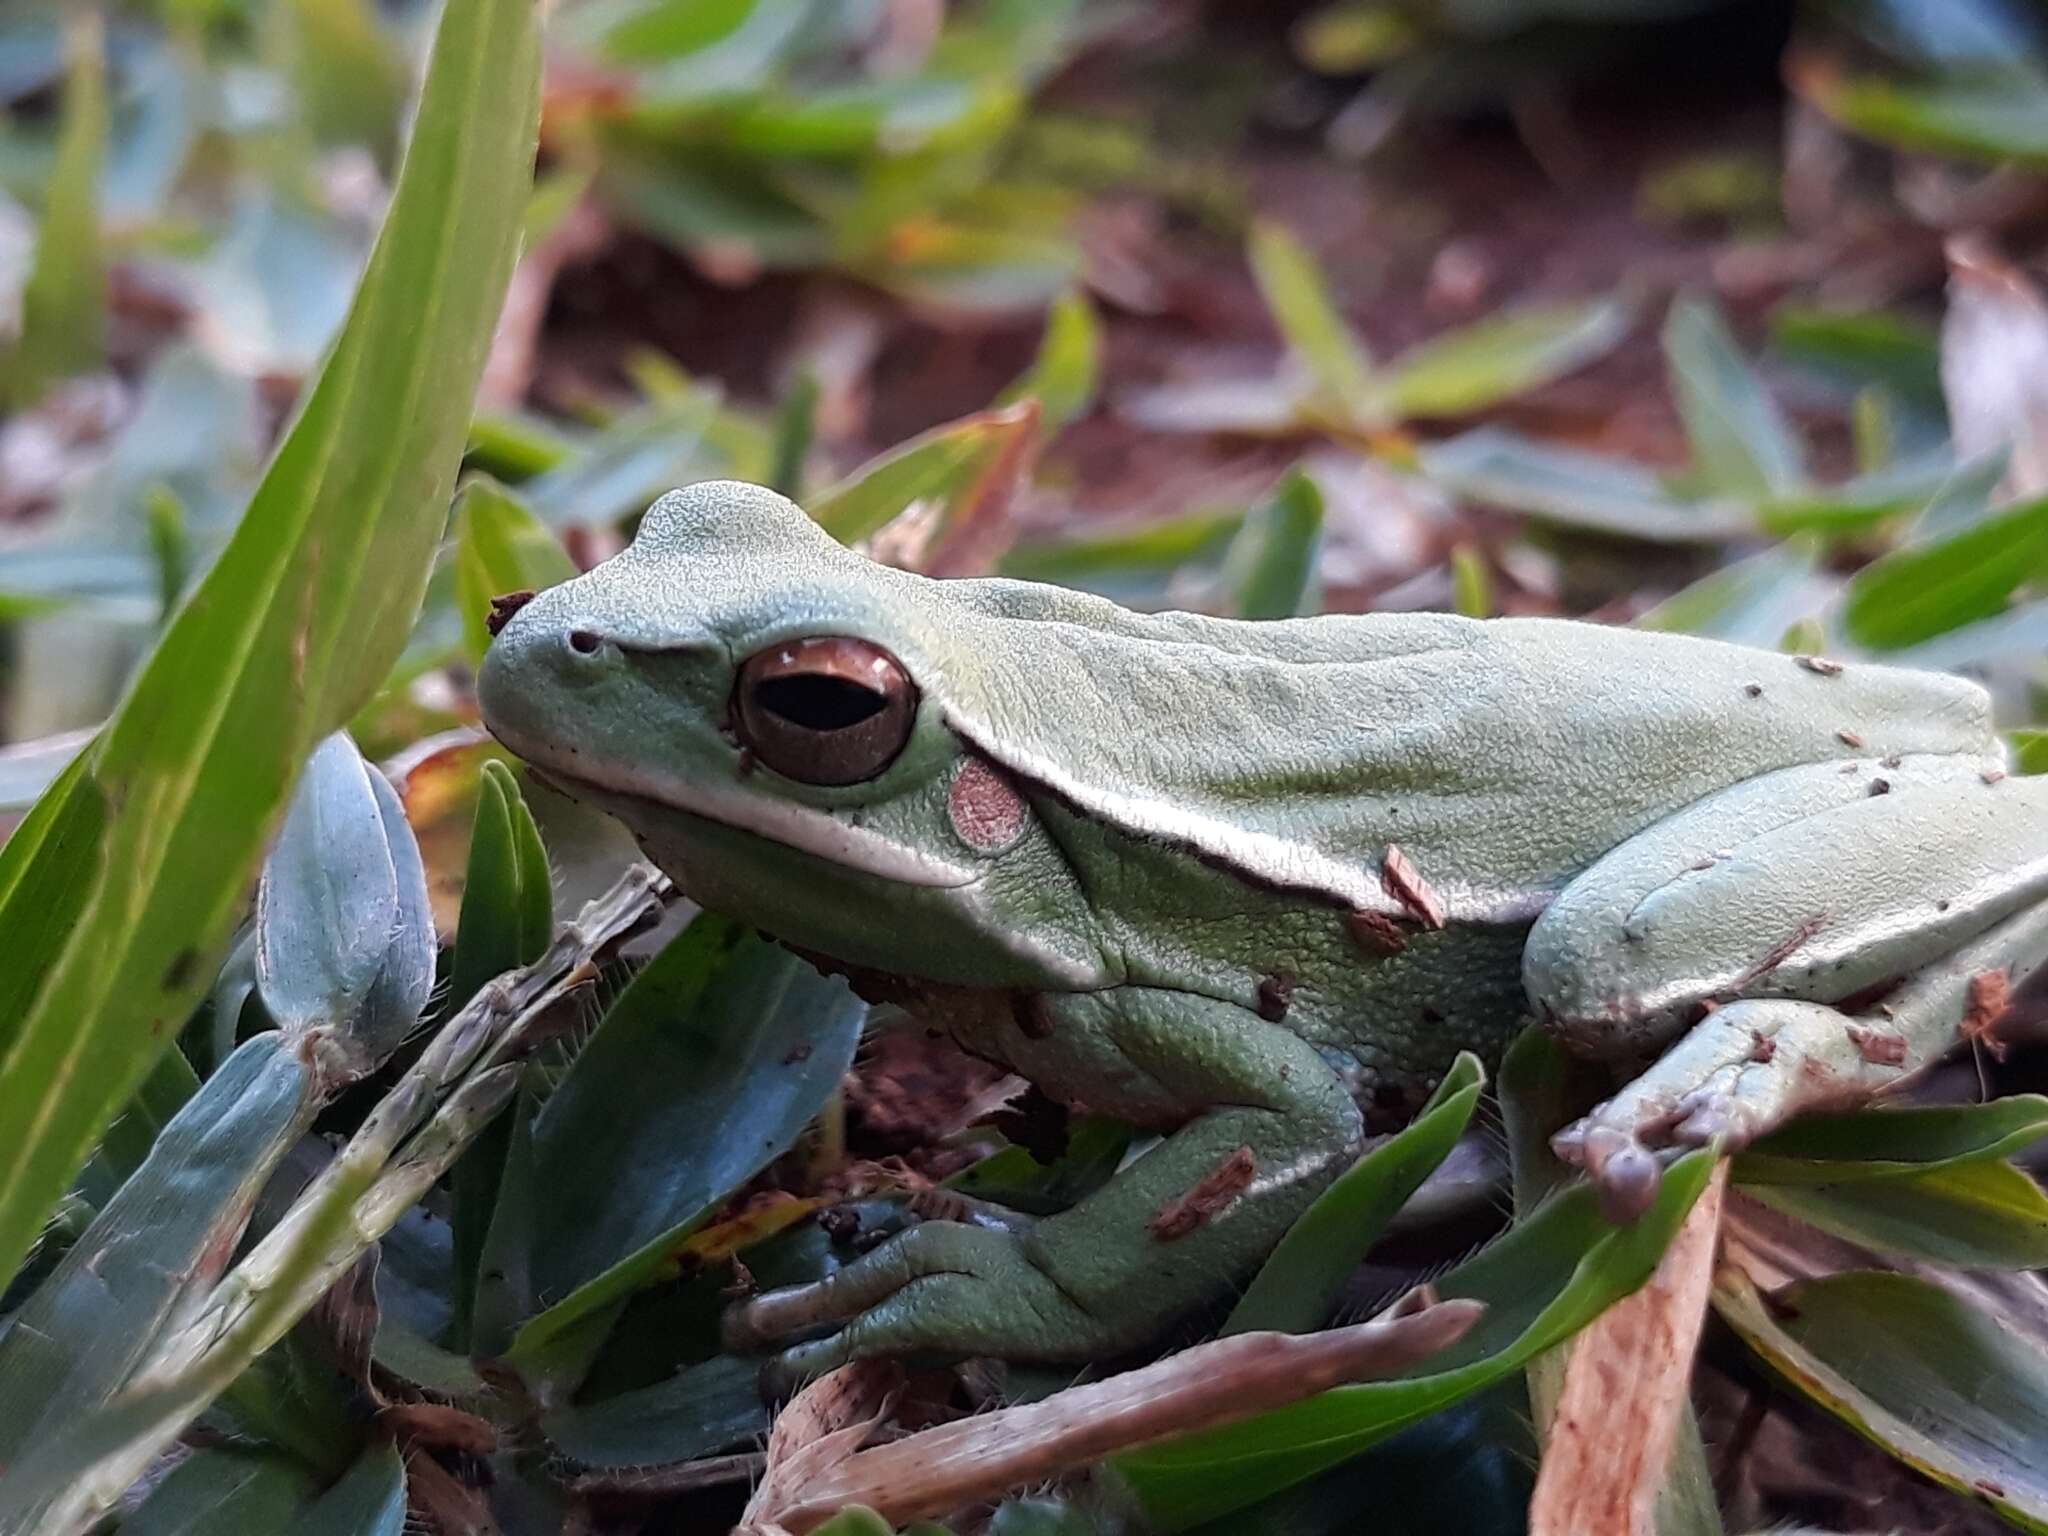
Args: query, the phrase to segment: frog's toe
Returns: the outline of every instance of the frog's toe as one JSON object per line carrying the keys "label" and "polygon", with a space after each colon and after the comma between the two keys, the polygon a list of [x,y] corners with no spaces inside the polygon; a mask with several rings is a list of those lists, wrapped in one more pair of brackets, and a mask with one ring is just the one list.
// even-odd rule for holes
{"label": "frog's toe", "polygon": [[1551,1147],[1562,1160],[1583,1167],[1597,1188],[1604,1214],[1617,1223],[1632,1222],[1640,1217],[1654,1199],[1661,1182],[1660,1155],[1633,1130],[1602,1122],[1600,1110],[1554,1136]]}

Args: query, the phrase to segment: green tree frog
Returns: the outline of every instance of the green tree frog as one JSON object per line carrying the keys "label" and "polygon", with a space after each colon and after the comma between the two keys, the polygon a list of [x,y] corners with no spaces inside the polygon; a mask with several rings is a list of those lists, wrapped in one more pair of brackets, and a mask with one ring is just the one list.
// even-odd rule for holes
{"label": "green tree frog", "polygon": [[518,607],[490,647],[478,683],[488,729],[549,781],[619,817],[691,898],[750,923],[1065,1100],[1157,1130],[1161,1138],[1079,1205],[1029,1226],[926,1220],[823,1282],[754,1297],[729,1318],[731,1335],[802,1377],[873,1353],[934,1352],[1060,1361],[1133,1347],[1240,1282],[1373,1133],[1410,1113],[1461,1048],[1493,1056],[1532,1017],[1577,1052],[1617,1063],[1627,1086],[1556,1140],[1624,1217],[1653,1196],[1661,1157],[1720,1135],[1736,1146],[1802,1108],[1882,1093],[1989,1018],[2048,950],[2048,779],[2010,778],[1982,689],[1951,677],[1563,620],[1378,613],[1260,622],[1130,611],[1095,596],[1009,579],[934,580],[869,562],[768,489],[717,481],[664,496],[622,554]]}

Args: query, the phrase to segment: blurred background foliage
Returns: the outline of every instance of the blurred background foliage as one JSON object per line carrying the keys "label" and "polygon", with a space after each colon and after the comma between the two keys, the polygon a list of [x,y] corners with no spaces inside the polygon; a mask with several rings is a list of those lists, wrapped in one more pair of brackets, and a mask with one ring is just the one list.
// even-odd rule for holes
{"label": "blurred background foliage", "polygon": [[[267,535],[244,510],[322,505],[338,529],[407,509],[401,474],[360,509],[276,445],[327,431],[363,458],[410,420],[396,385],[475,351],[478,397],[425,402],[465,451],[453,504],[410,508],[437,551],[418,621],[292,750],[321,741],[280,824],[254,901],[217,971],[206,944],[183,1031],[125,1048],[120,1116],[74,1120],[91,1151],[0,1304],[0,1530],[655,1531],[722,1528],[738,1514],[767,1423],[749,1363],[720,1352],[715,1317],[735,1291],[828,1273],[947,1187],[1030,1212],[1071,1204],[1133,1149],[1130,1127],[1077,1120],[1057,1157],[1003,1111],[1019,1085],[947,1054],[748,933],[680,907],[636,933],[659,892],[615,885],[633,850],[619,829],[524,780],[477,731],[469,684],[492,595],[555,583],[615,551],[653,495],[688,480],[738,475],[788,490],[838,537],[939,576],[997,571],[1252,618],[1362,608],[1565,614],[1964,671],[1990,684],[2021,771],[2048,763],[2048,303],[2048,8],[2023,0],[1332,0],[560,0],[547,20],[532,189],[499,219],[523,241],[488,352],[370,256],[417,122],[430,40],[455,20],[512,50],[516,8],[473,0],[13,0],[0,25],[0,824],[105,769],[99,732],[166,631],[206,619],[209,574]],[[1921,1108],[1823,1121],[1743,1158],[1695,1400],[1707,1479],[1682,1528],[2048,1528],[2043,1063],[2015,1048],[1937,1074]],[[1460,1130],[1495,1148],[1502,1097],[1519,1187],[1555,1176],[1526,1130],[1588,1089],[1530,1044],[1497,1089],[1457,1077],[1390,1158],[1366,1158],[1252,1293],[1296,1297],[1295,1328],[1371,1310],[1421,1274],[1493,1304],[1488,1323],[1445,1359],[956,1520],[1012,1533],[1156,1526],[1341,1532],[1367,1497],[1417,1531],[1521,1531],[1536,1444],[1520,1367],[1642,1276],[1656,1255],[1568,1196],[1506,1212]],[[1064,1375],[921,1377],[909,1401],[928,1418],[1054,1392]],[[1480,1191],[1439,1221],[1366,1219],[1438,1164]],[[406,364],[327,411],[309,386],[376,345]],[[522,84],[473,80],[463,120],[511,133]],[[222,653],[181,686],[260,702],[261,685]],[[478,215],[447,258],[483,282],[489,244]],[[458,135],[414,153],[463,187]],[[520,966],[510,1014],[482,985]]]}

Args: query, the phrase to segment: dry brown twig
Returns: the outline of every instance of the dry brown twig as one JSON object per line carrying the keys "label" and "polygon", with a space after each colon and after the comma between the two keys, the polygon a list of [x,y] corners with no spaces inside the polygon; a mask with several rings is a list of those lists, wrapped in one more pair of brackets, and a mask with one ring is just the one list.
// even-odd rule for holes
{"label": "dry brown twig", "polygon": [[1082,1467],[1133,1446],[1213,1427],[1281,1407],[1344,1383],[1392,1375],[1448,1347],[1467,1332],[1485,1310],[1476,1300],[1439,1301],[1418,1289],[1370,1322],[1312,1334],[1245,1333],[1196,1346],[1140,1369],[1063,1391],[1044,1401],[997,1410],[874,1446],[902,1382],[900,1367],[873,1361],[843,1367],[812,1384],[784,1409],[770,1437],[766,1472],[734,1536],[803,1536],[847,1505],[866,1505],[894,1525],[931,1517]]}

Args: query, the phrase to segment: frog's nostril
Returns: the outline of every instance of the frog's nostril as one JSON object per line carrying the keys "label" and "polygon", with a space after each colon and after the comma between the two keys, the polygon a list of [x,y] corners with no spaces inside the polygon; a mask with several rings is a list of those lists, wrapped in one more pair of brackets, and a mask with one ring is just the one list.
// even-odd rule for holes
{"label": "frog's nostril", "polygon": [[594,655],[601,649],[603,642],[601,636],[592,631],[580,628],[569,631],[565,640],[572,651],[585,656]]}

